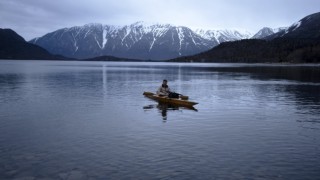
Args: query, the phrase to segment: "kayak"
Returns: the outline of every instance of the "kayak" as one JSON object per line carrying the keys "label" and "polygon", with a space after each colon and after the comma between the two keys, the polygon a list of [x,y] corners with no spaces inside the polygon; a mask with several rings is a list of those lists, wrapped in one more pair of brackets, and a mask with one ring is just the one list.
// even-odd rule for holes
{"label": "kayak", "polygon": [[144,96],[157,101],[159,102],[171,104],[182,106],[191,107],[199,103],[195,102],[194,102],[186,100],[173,98],[170,98],[166,96],[158,96],[158,95],[151,92],[144,92],[143,94]]}

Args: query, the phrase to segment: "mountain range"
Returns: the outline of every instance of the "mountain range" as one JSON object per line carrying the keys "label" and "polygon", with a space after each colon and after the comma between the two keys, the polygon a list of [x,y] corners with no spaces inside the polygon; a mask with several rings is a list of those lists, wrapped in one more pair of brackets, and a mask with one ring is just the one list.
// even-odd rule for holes
{"label": "mountain range", "polygon": [[191,56],[177,58],[170,61],[197,62],[269,62],[277,62],[312,63],[316,63],[320,62],[320,12],[318,13],[312,14],[298,21],[287,28],[281,29],[277,32],[273,34],[274,30],[264,29],[256,34],[255,36],[263,39],[250,39],[223,43],[205,52]]}
{"label": "mountain range", "polygon": [[199,29],[193,30],[187,27],[181,26],[176,26],[168,24],[149,24],[142,22],[138,22],[133,24],[124,26],[117,26],[97,24],[90,24],[68,28],[63,28],[47,34],[41,37],[33,39],[30,42],[46,49],[53,54],[60,54],[66,56],[80,59],[101,56],[112,56],[133,59],[141,59],[164,60],[177,57],[196,54],[210,49],[223,42],[250,38],[252,35],[248,32],[243,33],[235,30],[205,30]]}
{"label": "mountain range", "polygon": [[286,28],[263,28],[255,34],[233,30],[214,30],[192,29],[182,26],[176,26],[168,24],[148,24],[140,22],[125,26],[116,26],[97,24],[90,24],[68,28],[60,29],[40,37],[27,42],[20,36],[12,30],[8,29],[0,29],[0,59],[65,59],[106,60],[126,61],[131,60],[164,60],[171,59],[171,61],[232,62],[319,62],[320,52],[320,13],[315,13],[306,17]]}

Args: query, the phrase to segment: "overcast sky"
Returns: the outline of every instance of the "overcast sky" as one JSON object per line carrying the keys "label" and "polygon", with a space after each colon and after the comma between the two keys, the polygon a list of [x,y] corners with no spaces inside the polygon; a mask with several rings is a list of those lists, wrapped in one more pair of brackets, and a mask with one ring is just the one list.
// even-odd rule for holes
{"label": "overcast sky", "polygon": [[215,29],[232,29],[247,30],[254,33],[263,27],[270,27],[274,28],[288,26],[306,16],[313,13],[320,11],[320,0],[76,0],[0,0],[0,28],[11,28],[21,35],[27,40],[37,37],[61,28],[87,24],[88,23],[98,23],[114,25],[122,25],[131,24],[137,21],[164,23],[186,26],[192,28]]}

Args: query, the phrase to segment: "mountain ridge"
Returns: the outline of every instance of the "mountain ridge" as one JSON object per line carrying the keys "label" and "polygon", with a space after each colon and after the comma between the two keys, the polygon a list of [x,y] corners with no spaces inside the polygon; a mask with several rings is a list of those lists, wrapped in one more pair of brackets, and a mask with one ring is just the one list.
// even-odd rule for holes
{"label": "mountain ridge", "polygon": [[263,39],[276,33],[283,31],[285,31],[288,27],[273,28],[267,27],[263,27],[263,28],[259,30],[256,34],[255,34],[249,39]]}
{"label": "mountain ridge", "polygon": [[[71,57],[78,58],[90,58],[100,56],[114,56],[122,58],[145,59],[163,60],[181,56],[191,55],[208,50],[222,42],[237,40],[248,37],[248,35],[243,35],[239,32],[230,30],[228,32],[224,31],[211,31],[212,38],[204,37],[204,35],[184,26],[176,26],[169,24],[150,24],[140,21],[129,25],[121,26],[104,25],[99,23],[92,23],[81,26],[76,26],[68,28],[62,28],[47,34],[41,37],[35,38],[29,41],[42,47],[55,54],[60,54]],[[226,36],[229,32],[230,37]]]}
{"label": "mountain ridge", "polygon": [[170,60],[170,61],[181,62],[229,62],[261,63],[269,62],[274,63],[320,63],[320,11],[319,13],[315,13],[305,17],[285,29],[281,30],[262,39],[252,39],[221,43],[221,44],[207,51],[191,56],[182,57]]}
{"label": "mountain ridge", "polygon": [[314,13],[307,16],[294,23],[286,29],[284,30],[286,31],[278,31],[280,32],[274,34],[267,37],[265,38],[269,40],[270,40],[281,37],[284,38],[320,38],[320,30],[319,32],[320,26],[320,12],[316,13]]}

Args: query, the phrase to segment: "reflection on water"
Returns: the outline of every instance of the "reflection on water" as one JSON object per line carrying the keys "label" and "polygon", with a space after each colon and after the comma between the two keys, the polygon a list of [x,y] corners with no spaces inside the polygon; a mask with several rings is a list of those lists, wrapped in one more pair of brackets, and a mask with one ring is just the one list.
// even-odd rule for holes
{"label": "reflection on water", "polygon": [[178,110],[179,111],[188,110],[197,111],[195,112],[199,111],[195,108],[193,107],[188,107],[178,106],[166,103],[160,103],[156,104],[151,104],[143,107],[144,110],[147,110],[158,109],[162,117],[164,122],[166,122],[167,118],[167,112],[170,111],[174,111]]}
{"label": "reflection on water", "polygon": [[[213,64],[135,63],[35,61],[0,61],[0,179],[222,179],[318,179],[320,163],[320,65]],[[200,102],[195,107],[200,111],[158,103],[142,96],[143,91],[155,92],[163,79],[168,79],[171,90],[190,96],[190,101]]]}

